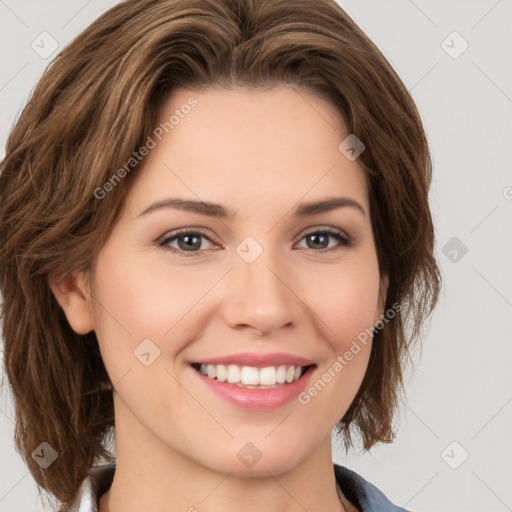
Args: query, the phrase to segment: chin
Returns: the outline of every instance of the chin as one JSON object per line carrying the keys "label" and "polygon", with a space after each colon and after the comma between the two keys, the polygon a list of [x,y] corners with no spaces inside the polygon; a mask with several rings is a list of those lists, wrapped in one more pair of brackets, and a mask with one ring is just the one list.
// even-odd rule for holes
{"label": "chin", "polygon": [[275,476],[285,473],[291,470],[301,462],[301,453],[290,449],[290,453],[285,453],[276,449],[267,449],[270,453],[266,454],[264,449],[260,450],[246,446],[244,452],[240,451],[240,457],[237,452],[233,452],[232,456],[224,456],[221,461],[217,460],[216,461],[210,460],[204,462],[204,465],[213,471],[231,475],[239,478],[262,477],[268,477],[269,473]]}

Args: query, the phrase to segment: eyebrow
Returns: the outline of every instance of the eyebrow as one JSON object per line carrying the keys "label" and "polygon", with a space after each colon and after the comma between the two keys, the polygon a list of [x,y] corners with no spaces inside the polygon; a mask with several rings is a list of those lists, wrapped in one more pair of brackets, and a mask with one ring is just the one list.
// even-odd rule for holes
{"label": "eyebrow", "polygon": [[[175,198],[168,198],[153,203],[140,213],[138,217],[142,216],[161,209],[176,209],[222,219],[234,219],[236,215],[235,211],[216,203],[192,200],[187,200]],[[360,203],[350,198],[344,197],[334,197],[322,200],[302,203],[297,206],[293,212],[294,217],[303,218],[330,211],[344,207],[353,209],[359,212],[366,218],[366,211]]]}

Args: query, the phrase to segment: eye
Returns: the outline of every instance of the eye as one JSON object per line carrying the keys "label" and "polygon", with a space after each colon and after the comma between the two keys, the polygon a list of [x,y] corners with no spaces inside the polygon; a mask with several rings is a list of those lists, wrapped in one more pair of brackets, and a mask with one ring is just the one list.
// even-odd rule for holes
{"label": "eye", "polygon": [[[205,239],[212,243],[209,237],[201,231],[192,231],[188,229],[176,232],[171,236],[167,237],[157,244],[161,247],[165,247],[171,249],[171,251],[176,252],[186,257],[193,256],[201,250],[203,243],[202,245],[201,239]],[[178,247],[173,247],[169,244],[176,242],[178,242]],[[187,250],[192,248],[192,251]]]}
{"label": "eye", "polygon": [[[185,257],[197,255],[201,253],[204,248],[201,240],[206,239],[211,244],[215,245],[212,241],[205,233],[200,230],[193,231],[188,228],[175,232],[158,242],[158,246],[166,248]],[[316,228],[316,231],[311,231],[302,237],[301,241],[305,239],[312,244],[312,247],[307,247],[317,252],[323,253],[353,246],[353,240],[342,232],[328,228]],[[329,238],[334,239],[339,242],[339,247],[329,247]],[[177,247],[170,244],[177,242]]]}
{"label": "eye", "polygon": [[[345,247],[351,247],[353,244],[353,240],[342,232],[340,231],[329,228],[324,228],[318,229],[318,227],[315,231],[311,231],[304,236],[301,240],[306,240],[306,243],[311,242],[311,245],[307,248],[317,249],[321,249],[320,251],[316,250],[313,252],[319,252],[323,253],[341,249]],[[341,244],[337,247],[329,247],[329,238],[337,240]]]}

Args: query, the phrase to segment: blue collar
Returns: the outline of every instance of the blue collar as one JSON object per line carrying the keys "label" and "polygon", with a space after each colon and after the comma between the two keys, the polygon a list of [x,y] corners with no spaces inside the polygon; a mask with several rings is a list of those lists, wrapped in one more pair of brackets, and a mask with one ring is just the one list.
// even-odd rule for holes
{"label": "blue collar", "polygon": [[395,505],[376,487],[367,481],[355,472],[343,466],[334,463],[335,477],[341,488],[346,498],[361,512],[410,512],[407,510]]}

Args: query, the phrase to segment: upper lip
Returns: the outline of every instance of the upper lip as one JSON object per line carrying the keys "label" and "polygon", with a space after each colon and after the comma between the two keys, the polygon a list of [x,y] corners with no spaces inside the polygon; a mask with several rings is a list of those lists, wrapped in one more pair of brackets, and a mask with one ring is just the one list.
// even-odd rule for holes
{"label": "upper lip", "polygon": [[208,365],[231,364],[241,366],[249,366],[261,368],[271,366],[278,366],[282,365],[297,366],[303,367],[315,364],[313,361],[302,357],[280,352],[264,354],[251,352],[242,352],[244,353],[233,354],[204,359],[198,361],[194,361],[193,364],[204,364]]}

